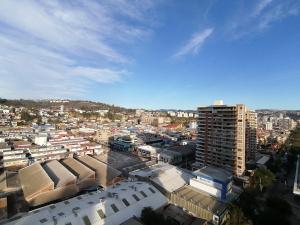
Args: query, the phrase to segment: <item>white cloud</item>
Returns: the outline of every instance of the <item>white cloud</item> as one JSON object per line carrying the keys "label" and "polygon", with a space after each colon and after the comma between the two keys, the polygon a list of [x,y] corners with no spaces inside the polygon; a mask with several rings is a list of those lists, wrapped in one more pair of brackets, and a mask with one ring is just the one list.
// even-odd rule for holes
{"label": "white cloud", "polygon": [[300,6],[299,2],[296,4],[286,4],[282,3],[275,6],[270,10],[268,11],[263,15],[262,16],[258,24],[259,29],[264,29],[268,27],[273,23],[277,21],[279,21],[287,17],[292,16],[296,16],[300,14]]}
{"label": "white cloud", "polygon": [[107,84],[121,81],[127,73],[123,67],[133,59],[123,50],[123,46],[128,47],[137,41],[141,41],[151,33],[151,27],[148,23],[147,12],[151,11],[153,5],[151,1],[141,2],[133,2],[125,0],[110,1],[106,0],[100,2],[89,0],[77,0],[71,1],[49,0],[40,1],[30,0],[19,1],[15,0],[2,0],[0,10],[0,63],[1,67],[0,76],[2,81],[0,95],[6,94],[10,95],[2,97],[37,97],[51,97],[55,95],[66,95],[71,96],[84,95],[87,91],[91,82],[103,83]]}
{"label": "white cloud", "polygon": [[229,32],[234,39],[238,39],[245,36],[256,34],[260,32],[264,31],[276,22],[284,19],[291,16],[296,16],[300,14],[300,2],[297,0],[280,0],[276,1],[270,0],[260,0],[254,5],[254,9],[251,10],[247,9],[239,13],[237,17],[231,22],[231,26],[229,26]]}
{"label": "white cloud", "polygon": [[179,58],[185,55],[190,54],[198,54],[199,50],[206,40],[213,32],[214,29],[212,28],[208,28],[204,30],[194,34],[186,43],[186,44],[181,47],[173,56],[175,58]]}
{"label": "white cloud", "polygon": [[1,94],[5,94],[12,98],[19,97],[35,98],[37,97],[41,98],[54,97],[72,97],[76,96],[81,97],[87,93],[87,88],[91,82],[103,83],[107,84],[121,81],[123,77],[127,72],[123,70],[88,66],[80,66],[75,61],[60,54],[55,53],[46,49],[31,45],[27,43],[19,43],[15,40],[8,40],[2,37],[0,39],[0,52],[2,52],[0,59],[1,69],[0,74],[2,79]]}
{"label": "white cloud", "polygon": [[257,5],[256,5],[252,14],[252,16],[256,17],[257,16],[270,4],[273,0],[260,0]]}

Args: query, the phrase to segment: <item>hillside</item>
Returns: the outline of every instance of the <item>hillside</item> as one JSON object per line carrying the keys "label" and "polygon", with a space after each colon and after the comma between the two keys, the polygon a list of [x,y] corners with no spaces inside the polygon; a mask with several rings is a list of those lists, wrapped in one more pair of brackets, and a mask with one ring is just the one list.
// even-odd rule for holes
{"label": "hillside", "polygon": [[102,103],[90,101],[78,100],[66,100],[69,102],[60,103],[62,102],[52,102],[49,100],[34,100],[14,99],[15,100],[8,99],[4,99],[0,98],[0,104],[4,104],[4,105],[17,107],[36,108],[43,108],[58,107],[63,104],[66,109],[80,109],[89,111],[92,110],[109,110],[114,113],[123,112],[129,113],[134,112],[134,109],[128,109],[126,108],[113,105]]}

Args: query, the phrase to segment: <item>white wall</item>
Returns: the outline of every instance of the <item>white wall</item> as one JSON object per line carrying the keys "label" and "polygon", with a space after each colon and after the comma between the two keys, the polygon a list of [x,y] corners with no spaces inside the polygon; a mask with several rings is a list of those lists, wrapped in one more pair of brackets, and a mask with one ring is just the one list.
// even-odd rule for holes
{"label": "white wall", "polygon": [[210,185],[206,185],[206,184],[200,182],[194,178],[193,178],[191,179],[190,180],[190,186],[191,186],[198,189],[208,193],[211,195],[216,196],[214,197],[219,197],[220,199],[221,195],[221,191],[218,189]]}
{"label": "white wall", "polygon": [[47,143],[47,137],[45,136],[37,136],[36,138],[35,136],[34,142],[35,144],[39,145],[43,146],[41,145],[46,145]]}

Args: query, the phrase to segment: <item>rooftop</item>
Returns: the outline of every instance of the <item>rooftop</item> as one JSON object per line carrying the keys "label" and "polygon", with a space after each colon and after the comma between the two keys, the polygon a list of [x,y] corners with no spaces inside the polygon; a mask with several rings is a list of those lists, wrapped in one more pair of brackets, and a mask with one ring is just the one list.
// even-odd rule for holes
{"label": "rooftop", "polygon": [[227,171],[221,168],[219,168],[211,166],[206,166],[204,167],[199,169],[193,172],[194,175],[197,176],[205,177],[205,178],[218,180],[224,182],[229,182],[227,181],[231,180],[232,174]]}
{"label": "rooftop", "polygon": [[47,162],[43,167],[49,176],[54,182],[56,187],[60,187],[69,185],[70,184],[75,184],[77,179],[75,175],[74,175],[60,163],[56,160],[52,160],[54,161]]}
{"label": "rooftop", "polygon": [[172,192],[183,186],[187,184],[192,176],[192,175],[176,167],[169,164],[163,163],[159,163],[144,169],[138,170],[129,173],[132,177],[133,176],[147,177],[157,184],[162,187],[169,192]]}
{"label": "rooftop", "polygon": [[36,195],[44,190],[44,191],[53,190],[54,188],[54,183],[39,163],[37,163],[19,170],[19,177],[21,185],[23,190],[24,196],[27,200],[32,198]]}
{"label": "rooftop", "polygon": [[174,192],[177,196],[179,196],[184,199],[184,200],[189,201],[198,206],[209,211],[213,212],[213,214],[220,215],[228,206],[227,204],[220,201],[214,197],[209,195],[206,193],[198,189],[192,187],[188,185],[187,185]]}
{"label": "rooftop", "polygon": [[6,224],[12,225],[16,223],[20,225],[33,224],[49,224],[66,225],[64,224],[74,225],[119,224],[126,221],[134,216],[140,217],[142,209],[145,207],[152,207],[154,210],[168,203],[166,197],[159,192],[155,187],[145,182],[122,182],[102,192],[92,192],[82,195],[54,204],[49,205],[39,209],[37,209],[26,214],[16,221],[12,221]]}
{"label": "rooftop", "polygon": [[93,157],[117,169],[123,169],[121,168],[132,166],[138,163],[140,163],[144,161],[144,159],[142,159],[133,155],[126,154],[114,151],[108,151],[104,153]]}
{"label": "rooftop", "polygon": [[95,172],[87,167],[86,166],[75,159],[73,158],[67,158],[62,161],[62,164],[75,175],[77,176],[78,180],[82,180],[85,179],[85,178],[95,174]]}

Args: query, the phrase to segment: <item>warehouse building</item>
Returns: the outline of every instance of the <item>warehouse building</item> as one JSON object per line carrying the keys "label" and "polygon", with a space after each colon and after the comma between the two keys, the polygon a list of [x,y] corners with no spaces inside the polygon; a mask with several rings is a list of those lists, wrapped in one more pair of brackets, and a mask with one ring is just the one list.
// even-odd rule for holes
{"label": "warehouse building", "polygon": [[86,156],[79,157],[78,160],[86,166],[95,172],[95,175],[97,184],[101,186],[106,187],[120,180],[120,178],[121,172],[106,164],[90,156],[86,155]]}
{"label": "warehouse building", "polygon": [[215,225],[219,225],[224,223],[228,217],[229,210],[229,206],[225,203],[216,199],[204,192],[188,185],[187,185],[171,193],[170,202],[185,209],[196,217],[204,219],[214,224]]}
{"label": "warehouse building", "polygon": [[30,206],[37,206],[49,202],[60,199],[69,197],[75,195],[78,191],[76,183],[76,177],[58,162],[59,161],[54,160],[44,165],[44,169],[40,164],[34,164],[25,168],[21,169],[19,172],[19,177],[24,196],[25,199]]}
{"label": "warehouse building", "polygon": [[95,172],[86,166],[75,159],[73,158],[69,158],[62,160],[62,164],[77,177],[77,186],[78,186],[80,190],[82,190],[88,187],[96,185],[95,174]]}
{"label": "warehouse building", "polygon": [[168,196],[172,192],[186,185],[188,185],[189,181],[193,176],[193,175],[182,170],[177,167],[174,166],[166,163],[160,163],[149,167],[142,169],[130,172],[129,174],[131,179],[137,179],[149,181],[163,193]]}
{"label": "warehouse building", "polygon": [[47,194],[54,190],[54,183],[45,171],[40,164],[34,164],[32,165],[27,167],[20,170],[19,171],[19,177],[23,192],[25,200],[32,206],[42,204],[48,201],[43,200],[39,200],[41,199],[39,198],[44,199]]}
{"label": "warehouse building", "polygon": [[232,177],[231,173],[223,169],[210,166],[207,166],[200,169],[193,172],[193,173],[195,177],[190,180],[190,184],[191,186],[210,194],[211,195],[220,199],[225,200],[227,197],[232,191]]}
{"label": "warehouse building", "polygon": [[145,182],[122,182],[102,192],[91,192],[88,194],[81,195],[67,200],[38,209],[22,215],[16,216],[16,221],[14,218],[5,224],[10,225],[16,224],[21,225],[45,224],[67,225],[117,225],[129,220],[132,217],[140,217],[144,207],[151,207],[155,210],[164,206],[167,204],[167,198],[163,195],[153,186]]}
{"label": "warehouse building", "polygon": [[105,163],[111,166],[116,169],[120,170],[126,167],[131,166],[132,166],[139,163],[145,159],[137,157],[133,155],[125,154],[115,151],[108,151],[96,156],[93,157],[100,161]]}
{"label": "warehouse building", "polygon": [[74,175],[68,170],[60,163],[56,160],[52,160],[54,161],[47,162],[43,167],[44,169],[52,180],[53,180],[54,183],[56,188],[68,186],[69,185],[76,186],[76,176]]}

